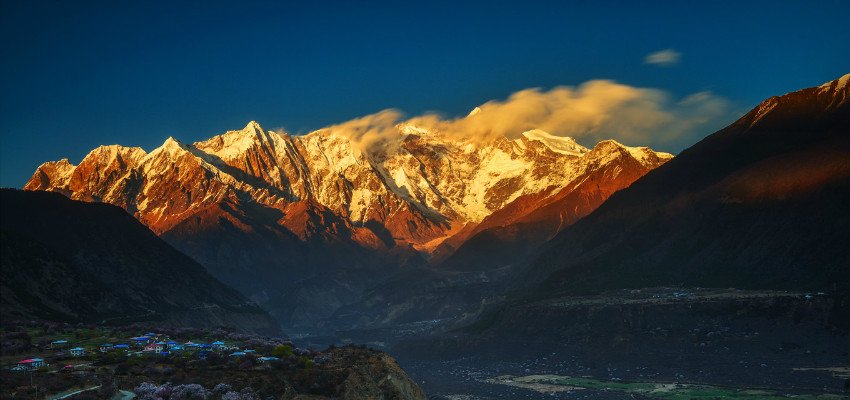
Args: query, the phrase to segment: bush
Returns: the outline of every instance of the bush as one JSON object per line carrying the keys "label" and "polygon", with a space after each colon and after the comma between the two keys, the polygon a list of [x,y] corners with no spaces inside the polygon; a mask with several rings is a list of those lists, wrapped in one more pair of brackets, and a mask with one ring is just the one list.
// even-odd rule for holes
{"label": "bush", "polygon": [[222,395],[226,393],[231,391],[232,388],[231,385],[224,383],[218,383],[211,391],[215,394]]}
{"label": "bush", "polygon": [[240,392],[230,391],[224,394],[221,398],[221,400],[258,400],[258,398],[254,392],[251,388],[243,388]]}
{"label": "bush", "polygon": [[272,351],[272,356],[274,356],[280,358],[285,358],[290,356],[293,355],[293,348],[287,345],[277,345]]}
{"label": "bush", "polygon": [[210,392],[202,386],[198,384],[186,384],[173,387],[169,400],[204,400],[210,397]]}
{"label": "bush", "polygon": [[303,356],[299,357],[299,362],[305,369],[309,369],[313,367],[315,365],[314,364],[313,360],[306,356]]}
{"label": "bush", "polygon": [[208,399],[211,395],[210,391],[198,384],[190,384],[172,385],[169,383],[159,386],[148,382],[144,382],[134,389],[134,392],[137,396],[138,400],[204,400]]}
{"label": "bush", "polygon": [[152,383],[147,382],[143,382],[132,391],[137,396],[138,400],[156,400],[160,399],[156,396],[157,389],[160,387]]}

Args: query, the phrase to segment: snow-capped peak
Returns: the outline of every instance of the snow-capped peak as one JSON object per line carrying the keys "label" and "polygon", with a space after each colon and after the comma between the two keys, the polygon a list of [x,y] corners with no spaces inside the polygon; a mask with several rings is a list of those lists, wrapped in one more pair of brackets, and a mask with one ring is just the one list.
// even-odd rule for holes
{"label": "snow-capped peak", "polygon": [[573,139],[569,137],[556,136],[539,129],[534,129],[522,133],[522,136],[531,141],[537,141],[543,144],[551,150],[558,153],[567,155],[580,156],[590,150],[579,144]]}
{"label": "snow-capped peak", "polygon": [[818,96],[827,96],[831,99],[831,103],[835,106],[845,103],[850,97],[850,74],[846,74],[837,79],[826,83],[818,87]]}
{"label": "snow-capped peak", "polygon": [[84,158],[84,160],[89,159],[96,158],[103,162],[121,157],[122,158],[139,159],[145,156],[146,152],[142,148],[136,147],[126,147],[115,144],[113,145],[102,145],[89,152]]}
{"label": "snow-capped peak", "polygon": [[243,129],[229,131],[205,141],[193,143],[195,147],[207,153],[215,155],[226,160],[238,157],[257,144],[261,145],[266,142],[275,141],[272,136],[277,134],[271,132],[267,132],[255,121],[250,121]]}
{"label": "snow-capped peak", "polygon": [[263,132],[263,130],[259,123],[253,120],[252,120],[241,130],[243,131],[247,131],[252,132],[256,134]]}
{"label": "snow-capped peak", "polygon": [[169,136],[161,146],[150,153],[149,155],[160,152],[164,152],[172,155],[186,150],[185,145],[180,142],[176,139],[170,136]]}
{"label": "snow-capped peak", "polygon": [[432,132],[428,129],[423,127],[408,123],[403,123],[398,126],[401,133],[407,135],[428,135]]}
{"label": "snow-capped peak", "polygon": [[626,152],[633,158],[644,165],[653,164],[657,164],[656,160],[668,160],[674,157],[672,154],[663,152],[657,152],[647,147],[635,147],[627,146],[613,139],[608,139],[599,142],[593,149],[593,153],[598,153],[602,155],[608,155],[622,151]]}
{"label": "snow-capped peak", "polygon": [[850,83],[850,73],[848,73],[835,80],[827,82],[819,86],[819,88],[824,89],[830,89],[835,84],[834,90],[839,90],[843,89],[848,86],[848,83]]}

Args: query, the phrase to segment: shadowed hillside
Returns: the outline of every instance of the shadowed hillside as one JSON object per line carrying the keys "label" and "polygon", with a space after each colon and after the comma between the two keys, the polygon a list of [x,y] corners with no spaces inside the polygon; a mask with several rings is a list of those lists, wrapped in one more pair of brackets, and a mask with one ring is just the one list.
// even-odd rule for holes
{"label": "shadowed hillside", "polygon": [[206,327],[223,326],[254,332],[279,333],[279,329],[271,317],[237,292],[211,277],[203,267],[170,246],[120,208],[106,204],[75,201],[56,193],[19,191],[4,189],[0,192],[2,247],[2,308],[4,317],[34,317],[73,322],[93,322],[122,323],[143,320],[160,321],[164,324]]}

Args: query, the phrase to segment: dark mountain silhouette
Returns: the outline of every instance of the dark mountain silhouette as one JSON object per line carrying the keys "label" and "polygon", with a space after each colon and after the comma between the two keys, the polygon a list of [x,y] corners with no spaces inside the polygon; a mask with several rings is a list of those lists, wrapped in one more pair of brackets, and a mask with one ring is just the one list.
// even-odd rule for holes
{"label": "dark mountain silhouette", "polygon": [[173,248],[119,207],[101,203],[90,203],[72,200],[57,193],[23,191],[3,189],[0,193],[0,232],[2,238],[2,309],[4,318],[42,318],[61,321],[122,323],[138,321],[158,321],[165,325],[208,327],[222,326],[260,333],[279,333],[279,328],[269,315],[236,291],[213,278],[200,264]]}
{"label": "dark mountain silhouette", "polygon": [[539,296],[599,291],[609,289],[671,285],[845,291],[850,281],[850,100],[850,74],[827,84],[768,99],[733,124],[709,136],[623,190],[614,194],[601,207],[552,239],[532,265],[528,282],[541,286],[533,291]]}

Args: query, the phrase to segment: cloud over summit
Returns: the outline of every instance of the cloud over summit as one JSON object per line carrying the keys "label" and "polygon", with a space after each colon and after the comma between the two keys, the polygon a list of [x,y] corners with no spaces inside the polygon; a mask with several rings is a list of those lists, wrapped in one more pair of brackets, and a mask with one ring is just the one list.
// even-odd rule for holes
{"label": "cloud over summit", "polygon": [[386,149],[405,136],[399,126],[415,126],[435,133],[473,141],[488,141],[501,137],[512,139],[531,129],[541,129],[555,135],[572,137],[588,147],[603,139],[614,139],[630,145],[661,145],[691,137],[711,122],[728,115],[730,109],[728,101],[710,92],[700,92],[678,99],[659,89],[634,87],[608,80],[592,80],[575,87],[560,86],[547,90],[536,88],[525,89],[514,93],[504,100],[491,100],[477,107],[476,111],[460,117],[448,118],[432,113],[405,119],[399,110],[390,109],[325,128],[341,135],[346,136],[366,150],[379,146]]}

